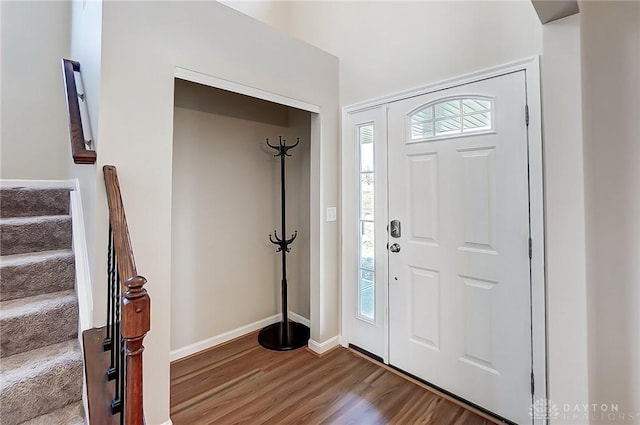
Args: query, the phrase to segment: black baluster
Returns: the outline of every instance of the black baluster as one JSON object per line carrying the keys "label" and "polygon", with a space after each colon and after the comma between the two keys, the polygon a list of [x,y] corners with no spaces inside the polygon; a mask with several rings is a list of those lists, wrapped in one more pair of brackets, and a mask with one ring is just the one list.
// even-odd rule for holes
{"label": "black baluster", "polygon": [[125,425],[125,399],[126,401],[125,392],[126,373],[125,354],[125,341],[123,337],[120,337],[120,343],[121,347],[120,354],[120,413],[120,425]]}
{"label": "black baluster", "polygon": [[110,350],[112,346],[111,331],[112,302],[112,288],[111,284],[112,276],[111,277],[112,269],[113,243],[113,232],[110,224],[109,226],[109,238],[108,243],[107,266],[108,279],[107,284],[107,312],[108,318],[106,326],[106,332],[105,339],[103,342],[103,350],[106,351]]}
{"label": "black baluster", "polygon": [[114,380],[116,371],[115,366],[115,336],[114,331],[116,299],[116,289],[117,285],[115,272],[116,264],[114,238],[112,229],[110,224],[109,231],[109,243],[108,266],[108,294],[109,292],[108,302],[107,338],[104,343],[105,348],[110,349],[110,365],[107,371],[107,376],[108,380]]}
{"label": "black baluster", "polygon": [[114,349],[112,351],[114,367],[113,372],[113,379],[115,379],[114,390],[114,398],[111,404],[111,409],[113,414],[121,412],[121,399],[122,399],[120,391],[121,387],[121,381],[120,376],[122,367],[120,363],[121,358],[120,353],[122,346],[120,327],[120,319],[121,297],[120,283],[118,266],[116,258],[115,267],[115,282],[116,280],[114,302],[115,306],[114,325]]}

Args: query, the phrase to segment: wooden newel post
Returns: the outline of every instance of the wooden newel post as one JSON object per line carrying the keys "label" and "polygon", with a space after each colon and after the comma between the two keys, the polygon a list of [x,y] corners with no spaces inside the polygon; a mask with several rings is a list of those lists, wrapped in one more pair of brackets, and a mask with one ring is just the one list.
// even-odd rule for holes
{"label": "wooden newel post", "polygon": [[144,425],[143,396],[143,341],[146,334],[150,329],[150,299],[144,286],[147,281],[143,276],[134,276],[127,279],[125,284],[126,291],[123,296],[122,307],[122,320],[123,324],[122,335],[125,341],[126,371],[126,390],[124,406],[125,425]]}

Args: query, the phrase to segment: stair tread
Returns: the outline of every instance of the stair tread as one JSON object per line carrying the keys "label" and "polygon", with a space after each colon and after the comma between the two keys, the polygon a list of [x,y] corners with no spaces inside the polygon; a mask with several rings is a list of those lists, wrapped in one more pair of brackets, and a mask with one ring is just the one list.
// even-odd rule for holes
{"label": "stair tread", "polygon": [[40,314],[57,308],[61,306],[70,304],[77,303],[77,299],[75,289],[67,290],[11,300],[0,302],[0,320],[4,320],[31,314]]}
{"label": "stair tread", "polygon": [[0,388],[4,389],[10,386],[28,379],[34,378],[40,374],[45,370],[58,367],[63,364],[71,362],[82,362],[82,356],[78,340],[74,339],[69,340],[3,358],[0,364]]}
{"label": "stair tread", "polygon": [[35,252],[7,255],[0,256],[0,267],[12,267],[43,262],[50,260],[73,257],[74,255],[73,251],[69,249],[62,249],[60,250],[55,250]]}
{"label": "stair tread", "polygon": [[0,218],[0,225],[20,225],[38,223],[58,221],[62,221],[71,220],[71,215],[58,215],[38,216],[18,217]]}
{"label": "stair tread", "polygon": [[84,417],[84,407],[82,403],[74,403],[44,415],[35,418],[21,424],[22,425],[50,425],[54,424],[59,425],[82,425],[86,424]]}

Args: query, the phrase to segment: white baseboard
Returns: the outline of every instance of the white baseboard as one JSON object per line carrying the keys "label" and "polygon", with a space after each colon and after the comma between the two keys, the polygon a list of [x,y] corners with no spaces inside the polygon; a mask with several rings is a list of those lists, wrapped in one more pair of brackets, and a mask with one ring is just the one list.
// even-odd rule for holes
{"label": "white baseboard", "polygon": [[[170,352],[170,361],[172,362],[199,352],[216,346],[246,334],[257,330],[277,322],[281,320],[283,314],[278,314],[218,335]],[[289,311],[288,315],[290,319],[306,326],[310,328],[310,320],[294,312]]]}
{"label": "white baseboard", "polygon": [[173,425],[172,421],[171,420],[170,418],[168,421],[164,422],[161,424],[159,425]]}
{"label": "white baseboard", "polygon": [[8,179],[0,179],[0,188],[12,188],[16,187],[33,188],[67,188],[73,190],[76,188],[75,182],[72,180],[30,180]]}
{"label": "white baseboard", "polygon": [[292,311],[289,311],[288,314],[289,319],[304,325],[308,327],[310,327],[310,320]]}
{"label": "white baseboard", "polygon": [[340,335],[331,338],[325,341],[320,343],[310,339],[308,343],[308,348],[317,354],[321,355],[330,350],[340,345]]}
{"label": "white baseboard", "polygon": [[204,340],[170,352],[170,361],[172,362],[188,356],[213,347],[264,327],[277,322],[281,320],[281,314],[278,314],[252,323]]}

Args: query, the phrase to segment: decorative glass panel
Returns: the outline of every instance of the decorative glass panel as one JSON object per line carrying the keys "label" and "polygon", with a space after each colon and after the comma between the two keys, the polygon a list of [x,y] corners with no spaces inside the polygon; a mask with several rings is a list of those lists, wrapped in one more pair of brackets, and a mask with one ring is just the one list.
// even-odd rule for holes
{"label": "decorative glass panel", "polygon": [[441,120],[435,121],[435,135],[444,135],[460,133],[460,121],[458,117],[450,119]]}
{"label": "decorative glass panel", "polygon": [[411,135],[412,139],[420,138],[433,137],[433,131],[434,125],[433,121],[430,122],[424,122],[417,124],[412,124],[411,129]]}
{"label": "decorative glass panel", "polygon": [[373,171],[374,155],[373,143],[365,143],[360,145],[360,170],[364,172],[369,172]]}
{"label": "decorative glass panel", "polygon": [[358,138],[360,162],[360,174],[359,191],[360,203],[359,207],[360,221],[359,249],[360,253],[359,266],[357,311],[359,316],[369,320],[375,320],[375,257],[374,232],[375,228],[374,221],[374,130],[373,123],[358,127]]}
{"label": "decorative glass panel", "polygon": [[375,295],[374,272],[367,270],[360,270],[360,290],[358,295],[360,300],[359,311],[360,315],[372,320],[374,319],[375,303]]}
{"label": "decorative glass panel", "polygon": [[360,195],[361,203],[360,207],[361,213],[361,219],[366,220],[372,221],[374,218],[374,196],[373,177],[373,173],[361,173],[361,197]]}
{"label": "decorative glass panel", "polygon": [[374,222],[366,222],[362,221],[361,224],[361,260],[360,267],[365,268],[369,270],[374,270]]}
{"label": "decorative glass panel", "polygon": [[461,114],[460,109],[460,100],[455,100],[453,101],[448,101],[440,103],[435,105],[435,115],[436,119],[440,118],[458,116]]}
{"label": "decorative glass panel", "polygon": [[486,130],[491,128],[491,114],[492,113],[488,112],[474,114],[463,116],[463,132],[482,130]]}
{"label": "decorative glass panel", "polygon": [[421,110],[412,115],[411,119],[412,123],[415,123],[433,119],[433,107],[429,107]]}
{"label": "decorative glass panel", "polygon": [[487,132],[493,130],[492,112],[494,102],[491,98],[479,96],[463,97],[433,102],[418,110],[409,116],[410,140],[425,140],[447,136],[454,136],[458,134],[470,134]]}
{"label": "decorative glass panel", "polygon": [[471,99],[462,99],[463,107],[463,113],[466,114],[477,112],[487,111],[491,109],[491,100]]}

